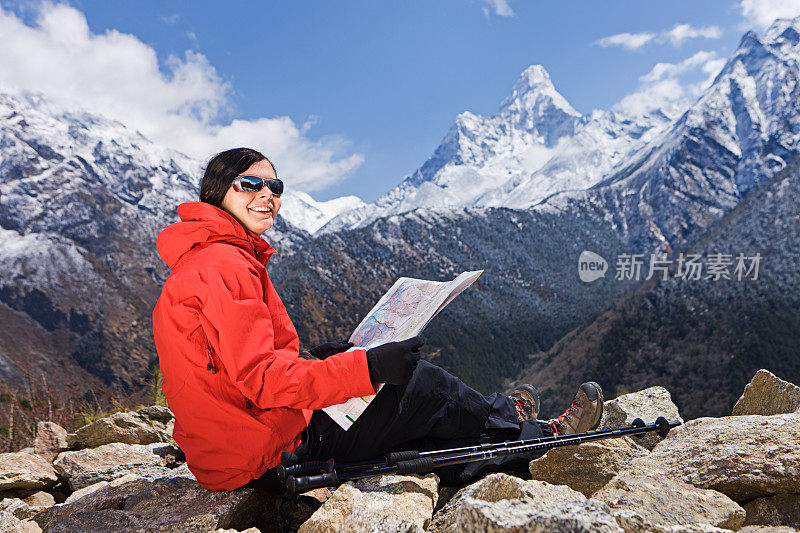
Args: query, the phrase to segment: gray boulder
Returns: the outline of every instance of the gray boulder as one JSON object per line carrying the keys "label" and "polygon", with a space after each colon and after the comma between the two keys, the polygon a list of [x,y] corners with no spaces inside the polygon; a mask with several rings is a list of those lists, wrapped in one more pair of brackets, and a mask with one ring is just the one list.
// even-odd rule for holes
{"label": "gray boulder", "polygon": [[739,530],[739,533],[796,533],[800,532],[800,530],[792,527],[786,526],[746,526]]}
{"label": "gray boulder", "polygon": [[800,494],[782,494],[769,497],[758,498],[744,505],[746,513],[745,525],[784,526],[788,526],[796,528],[800,528]]}
{"label": "gray boulder", "polygon": [[34,444],[34,452],[49,462],[52,462],[59,453],[69,448],[67,438],[68,433],[64,428],[52,422],[46,421],[40,421],[37,425],[37,429]]}
{"label": "gray boulder", "polygon": [[0,533],[41,533],[42,531],[38,524],[29,520],[21,520],[13,515],[12,513],[5,511],[0,511]]}
{"label": "gray boulder", "polygon": [[586,502],[586,497],[580,493],[564,485],[553,485],[546,482],[534,480],[526,480],[513,476],[501,473],[489,475],[474,483],[459,490],[434,516],[430,526],[430,530],[438,533],[460,531],[459,517],[469,500],[469,506],[476,509],[482,506],[489,506],[505,500],[524,500],[527,513],[535,513],[563,503],[576,502]]}
{"label": "gray boulder", "polygon": [[[670,421],[677,420],[683,421],[676,405],[672,402],[670,393],[664,387],[655,386],[637,392],[626,394],[605,402],[599,429],[607,429],[628,426],[637,418],[641,418],[646,423],[653,423],[657,417],[662,416]],[[650,450],[663,439],[656,433],[650,432],[633,438],[636,443]]]}
{"label": "gray boulder", "polygon": [[127,474],[109,482],[107,481],[100,481],[77,490],[71,493],[66,499],[64,503],[69,504],[77,501],[97,491],[109,486],[117,487],[136,480],[143,479],[141,476],[134,474]]}
{"label": "gray boulder", "polygon": [[76,451],[62,452],[54,462],[54,466],[59,469],[67,479],[72,490],[77,490],[100,481],[110,481],[128,474],[136,474],[142,477],[152,479],[169,475],[172,471],[165,466],[164,458],[154,453],[149,446],[112,443],[93,448]]}
{"label": "gray boulder", "polygon": [[631,439],[627,437],[584,443],[579,445],[554,448],[548,451],[545,455],[530,462],[529,469],[533,479],[539,480],[558,485],[566,485],[589,498],[604,486],[633,459],[647,455],[649,451],[636,443]]}
{"label": "gray boulder", "polygon": [[34,519],[46,532],[69,532],[80,531],[84,533],[135,530],[167,532],[206,532],[221,528],[246,529],[254,524],[268,496],[264,493],[250,488],[244,488],[233,491],[207,491],[191,480],[179,477],[158,479],[154,481],[142,479],[132,481],[117,487],[105,487],[73,503],[59,505],[38,514]]}
{"label": "gray boulder", "polygon": [[670,476],[667,472],[654,469],[646,472],[624,472],[619,474],[592,497],[607,504],[620,524],[627,532],[703,524],[721,528],[738,529],[744,521],[746,511],[724,494],[711,490],[698,488]]}
{"label": "gray boulder", "polygon": [[299,533],[309,533],[343,531],[373,531],[377,532],[414,531],[422,532],[428,527],[438,495],[438,477],[432,473],[422,477],[415,475],[387,475],[364,478],[354,482],[347,482],[334,491],[326,502],[299,528]]}
{"label": "gray boulder", "polygon": [[56,471],[45,459],[33,454],[16,452],[12,453],[0,453],[0,491],[6,491],[14,489],[33,490],[45,489],[55,484],[58,479]]}
{"label": "gray boulder", "polygon": [[23,499],[17,498],[3,498],[0,502],[0,511],[2,511],[10,513],[20,520],[26,520],[34,516],[38,513],[54,505],[55,503],[53,496],[45,492],[37,492]]}
{"label": "gray boulder", "polygon": [[623,531],[612,516],[608,507],[604,504],[595,500],[576,501],[559,504],[542,509],[532,506],[525,500],[504,500],[494,503],[468,498],[464,502],[454,525],[454,531],[511,532],[523,531],[541,533],[575,533],[579,532],[622,533]]}
{"label": "gray boulder", "polygon": [[650,463],[694,486],[716,490],[725,494],[736,502],[745,503],[756,498],[785,493],[800,493],[800,412],[767,416],[754,415],[718,418],[704,418],[693,420],[672,430],[666,439],[659,443],[647,457],[635,459],[628,468],[645,468]]}
{"label": "gray boulder", "polygon": [[27,503],[18,498],[3,498],[0,502],[0,512],[6,512],[11,514],[18,519],[23,520],[30,518],[36,514]]}
{"label": "gray boulder", "polygon": [[732,415],[769,415],[790,413],[800,409],[800,387],[779,378],[767,370],[761,369],[755,374],[750,383],[746,385],[742,395],[734,406]]}
{"label": "gray boulder", "polygon": [[134,412],[125,412],[115,413],[108,417],[100,419],[77,430],[75,447],[80,448],[96,447],[114,442],[129,444],[147,444],[161,442],[174,443],[171,435],[173,427],[173,415],[167,408],[156,406],[150,406]]}

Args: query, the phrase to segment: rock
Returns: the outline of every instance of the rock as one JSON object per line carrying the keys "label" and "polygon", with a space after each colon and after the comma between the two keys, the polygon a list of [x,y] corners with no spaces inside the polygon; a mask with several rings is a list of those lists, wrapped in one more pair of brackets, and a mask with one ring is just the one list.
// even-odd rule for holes
{"label": "rock", "polygon": [[185,461],[185,456],[180,448],[178,448],[176,444],[168,443],[153,443],[151,444],[145,445],[152,453],[162,458],[164,461],[165,466],[172,468]]}
{"label": "rock", "polygon": [[750,383],[746,385],[742,395],[734,406],[732,415],[769,415],[791,413],[800,409],[800,387],[779,378],[765,369],[761,369],[755,374]]}
{"label": "rock", "polygon": [[520,531],[545,533],[556,532],[607,532],[622,533],[622,530],[611,515],[607,506],[595,500],[576,501],[559,504],[543,509],[530,505],[525,499],[505,500],[493,503],[466,497],[453,527],[453,531],[514,532]]}
{"label": "rock", "polygon": [[589,498],[607,483],[627,464],[634,458],[645,456],[650,452],[636,443],[631,439],[626,437],[585,443],[579,445],[554,448],[548,451],[545,455],[530,462],[529,468],[533,479],[559,485],[566,485]]}
{"label": "rock", "polygon": [[5,511],[0,511],[0,533],[41,533],[42,531],[40,527],[35,522],[26,520],[20,520],[10,513]]}
{"label": "rock", "polygon": [[20,452],[0,453],[0,491],[5,491],[13,489],[35,490],[48,488],[56,483],[58,479],[57,473],[49,463],[39,456]]}
{"label": "rock", "polygon": [[174,420],[174,415],[167,407],[159,406],[147,406],[138,410],[137,413],[142,417],[153,422],[158,422],[167,425]]}
{"label": "rock", "polygon": [[0,511],[9,512],[17,518],[21,520],[25,520],[34,516],[38,513],[56,504],[52,494],[44,492],[37,492],[24,499],[16,498],[5,498],[0,501]]}
{"label": "rock", "polygon": [[697,487],[716,490],[742,504],[756,498],[784,493],[800,493],[800,412],[768,416],[753,415],[719,418],[704,418],[692,420],[672,430],[666,439],[657,445],[649,456],[633,460],[627,469],[647,470],[649,464],[666,471]]}
{"label": "rock", "polygon": [[800,530],[787,526],[779,526],[775,527],[771,526],[747,526],[739,530],[739,533],[798,533]]}
{"label": "rock", "polygon": [[422,531],[427,528],[438,496],[438,478],[433,474],[428,474],[423,477],[412,475],[387,475],[364,478],[353,482],[347,482],[334,491],[329,499],[298,529],[299,533],[308,533],[342,531]]}
{"label": "rock", "polygon": [[800,528],[800,494],[782,494],[774,496],[758,498],[744,505],[746,513],[745,525],[786,526],[790,526],[796,528]]}
{"label": "rock", "polygon": [[76,435],[77,439],[76,448],[88,448],[116,442],[128,444],[147,444],[161,442],[174,443],[171,435],[173,426],[168,425],[172,420],[172,413],[166,408],[155,406],[150,406],[135,412],[125,412],[115,413],[110,416],[96,421],[77,430]]}
{"label": "rock", "polygon": [[6,512],[10,513],[18,519],[23,520],[30,518],[36,514],[36,512],[32,511],[29,505],[28,505],[19,498],[5,498],[0,501],[0,511]]}
{"label": "rock", "polygon": [[284,498],[277,496],[271,497],[267,503],[263,512],[255,524],[260,530],[278,533],[296,532],[300,527],[306,521],[329,499],[331,492],[329,488],[319,488],[299,495],[294,498]]}
{"label": "rock", "polygon": [[[467,500],[492,504],[505,500],[524,500],[530,512],[541,510],[563,503],[572,502],[582,502],[586,500],[585,496],[564,485],[554,485],[541,481],[527,481],[517,477],[501,473],[491,474],[476,482],[458,491],[443,508],[435,514],[430,526],[431,531],[442,532],[459,530],[457,525],[458,519]],[[472,507],[479,507],[479,503],[472,503]]]}
{"label": "rock", "polygon": [[213,532],[216,533],[260,533],[260,529],[253,527],[247,529],[240,532],[238,530],[232,529],[218,529]]}
{"label": "rock", "polygon": [[120,486],[132,481],[143,479],[142,477],[135,474],[127,474],[123,476],[115,479],[110,482],[106,481],[101,481],[77,490],[67,497],[64,503],[72,503],[84,497],[108,486]]}
{"label": "rock", "polygon": [[697,524],[707,524],[718,528],[738,529],[744,521],[746,511],[724,494],[711,490],[697,488],[671,476],[665,471],[652,470],[644,474],[625,472],[619,474],[592,497],[607,504],[622,527],[628,532]]}
{"label": "rock", "polygon": [[[668,527],[658,527],[652,530],[656,533],[733,533],[733,530],[715,527],[707,524],[692,524],[688,525],[679,525]],[[642,529],[635,529],[636,532],[647,531]]]}
{"label": "rock", "polygon": [[26,504],[30,506],[32,510],[37,513],[56,504],[52,494],[40,491],[22,499]]}
{"label": "rock", "polygon": [[37,427],[36,436],[34,442],[34,452],[49,462],[52,462],[59,453],[69,448],[67,441],[67,431],[62,427],[52,422],[38,422]]}
{"label": "rock", "polygon": [[[646,423],[653,423],[657,417],[662,416],[670,421],[677,420],[683,421],[676,405],[672,402],[670,393],[664,387],[655,386],[641,391],[623,395],[605,402],[599,429],[606,429],[629,426],[635,418],[640,418]],[[656,432],[650,432],[633,438],[636,443],[650,450],[662,439]]]}
{"label": "rock", "polygon": [[79,489],[101,481],[109,481],[131,473],[147,478],[155,479],[170,474],[171,470],[165,467],[163,458],[153,453],[149,447],[142,445],[134,445],[118,443],[111,443],[92,449],[86,449],[75,451],[62,452],[54,462],[54,466],[63,472],[73,490]]}
{"label": "rock", "polygon": [[170,472],[169,477],[183,477],[197,481],[193,473],[189,469],[185,463],[180,466],[176,468],[172,469],[171,474]]}
{"label": "rock", "polygon": [[85,533],[121,530],[140,530],[166,532],[203,531],[234,528],[238,530],[252,526],[263,507],[267,497],[266,493],[250,488],[243,488],[232,491],[207,491],[193,481],[185,478],[162,478],[151,482],[144,479],[135,480],[116,487],[105,487],[74,502],[53,507],[37,515],[34,519],[45,531],[54,533],[80,531]]}

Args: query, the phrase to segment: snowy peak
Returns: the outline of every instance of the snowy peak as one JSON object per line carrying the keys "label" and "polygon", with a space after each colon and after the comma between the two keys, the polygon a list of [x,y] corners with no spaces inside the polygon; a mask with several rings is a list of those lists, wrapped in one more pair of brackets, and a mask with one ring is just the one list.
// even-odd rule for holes
{"label": "snowy peak", "polygon": [[564,136],[573,134],[578,120],[582,117],[554,87],[547,71],[540,65],[532,65],[523,72],[515,84],[510,95],[500,105],[500,115],[503,119],[516,127],[535,134],[545,146],[552,147]]}
{"label": "snowy peak", "polygon": [[500,103],[501,113],[506,112],[512,113],[524,110],[529,110],[546,105],[551,105],[569,115],[576,116],[581,116],[555,88],[547,71],[542,65],[531,65],[522,73],[513,87],[511,94]]}
{"label": "snowy peak", "polygon": [[282,206],[280,215],[292,225],[312,234],[334,217],[346,212],[364,207],[366,204],[359,198],[355,196],[345,196],[324,202],[315,200],[305,192],[287,192],[282,196]]}
{"label": "snowy peak", "polygon": [[769,27],[764,36],[764,42],[769,46],[783,51],[788,53],[791,49],[796,53],[800,44],[800,16],[792,19],[778,19]]}

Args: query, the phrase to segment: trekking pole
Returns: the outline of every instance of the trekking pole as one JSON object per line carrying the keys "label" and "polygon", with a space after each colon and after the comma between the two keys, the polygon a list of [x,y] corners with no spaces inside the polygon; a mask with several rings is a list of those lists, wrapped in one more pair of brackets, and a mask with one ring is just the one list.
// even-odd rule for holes
{"label": "trekking pole", "polygon": [[[353,470],[383,467],[403,461],[427,458],[431,459],[491,450],[500,447],[511,447],[551,441],[558,439],[557,435],[533,439],[485,443],[450,449],[420,452],[415,450],[407,450],[388,453],[381,458],[365,461],[337,464],[331,459],[324,461],[301,461],[296,455],[290,452],[284,451],[281,456],[281,464],[277,468],[277,475],[280,482],[284,484],[290,475],[296,478],[307,475],[329,473],[335,469],[338,473]],[[592,435],[598,438],[613,437],[614,429],[585,432],[587,436]],[[644,422],[638,418],[633,421],[634,427],[644,427]]]}
{"label": "trekking pole", "polygon": [[287,492],[291,496],[317,488],[335,485],[349,480],[382,474],[397,474],[426,473],[441,467],[548,449],[608,438],[615,438],[655,431],[663,437],[667,435],[671,428],[679,426],[682,422],[676,421],[670,422],[659,416],[653,424],[646,424],[640,419],[635,419],[630,427],[563,435],[488,445],[483,445],[430,452],[411,452],[419,455],[411,459],[403,459],[387,465],[387,458],[364,462],[360,464],[350,463],[338,468],[331,466],[329,471],[318,475],[304,476],[286,475]]}

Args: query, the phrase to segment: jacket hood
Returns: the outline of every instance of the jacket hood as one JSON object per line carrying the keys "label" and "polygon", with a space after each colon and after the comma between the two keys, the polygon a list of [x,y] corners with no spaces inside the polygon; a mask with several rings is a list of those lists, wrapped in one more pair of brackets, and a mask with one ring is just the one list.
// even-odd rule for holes
{"label": "jacket hood", "polygon": [[269,244],[257,235],[243,227],[235,218],[223,210],[204,202],[188,202],[178,206],[177,210],[181,221],[168,226],[157,237],[157,252],[169,268],[174,268],[182,256],[196,247],[202,248],[214,243],[223,242],[242,248],[255,257],[260,262],[266,266],[270,256],[276,252]]}

